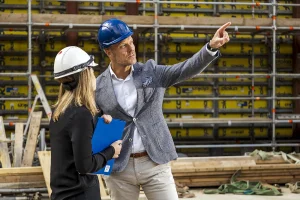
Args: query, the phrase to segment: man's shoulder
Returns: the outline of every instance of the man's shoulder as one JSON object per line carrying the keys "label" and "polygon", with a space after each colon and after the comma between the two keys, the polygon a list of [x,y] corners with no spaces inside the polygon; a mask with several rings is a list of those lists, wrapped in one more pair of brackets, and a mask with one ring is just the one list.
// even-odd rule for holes
{"label": "man's shoulder", "polygon": [[142,69],[146,70],[150,67],[152,68],[156,66],[156,62],[152,59],[147,60],[145,63],[139,62],[138,62],[133,65],[134,69]]}
{"label": "man's shoulder", "polygon": [[109,68],[106,69],[106,70],[99,75],[98,75],[96,79],[97,79],[98,82],[102,77],[108,76],[107,75],[109,72]]}

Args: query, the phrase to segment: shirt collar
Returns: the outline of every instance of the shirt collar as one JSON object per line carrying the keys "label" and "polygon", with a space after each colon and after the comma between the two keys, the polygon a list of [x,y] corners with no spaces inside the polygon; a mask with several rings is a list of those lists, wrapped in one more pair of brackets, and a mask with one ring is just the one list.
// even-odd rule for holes
{"label": "shirt collar", "polygon": [[[110,64],[109,66],[109,69],[110,73],[113,78],[121,80],[116,76],[116,75],[112,69]],[[134,70],[133,65],[131,67],[131,71],[129,75],[127,76],[130,77],[131,77]]]}

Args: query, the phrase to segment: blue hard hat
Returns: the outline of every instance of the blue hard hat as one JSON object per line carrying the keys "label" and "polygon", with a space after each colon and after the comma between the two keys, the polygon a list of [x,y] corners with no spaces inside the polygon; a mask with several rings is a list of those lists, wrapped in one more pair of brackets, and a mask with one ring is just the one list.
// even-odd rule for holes
{"label": "blue hard hat", "polygon": [[98,41],[101,49],[107,48],[112,45],[117,43],[125,39],[133,34],[132,30],[130,29],[126,23],[118,19],[114,18],[107,20],[101,24],[101,25],[98,32]]}

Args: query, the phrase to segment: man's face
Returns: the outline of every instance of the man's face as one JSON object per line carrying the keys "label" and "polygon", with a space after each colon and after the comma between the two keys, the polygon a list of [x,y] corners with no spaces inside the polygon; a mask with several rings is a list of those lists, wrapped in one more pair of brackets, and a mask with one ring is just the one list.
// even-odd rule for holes
{"label": "man's face", "polygon": [[113,65],[124,66],[124,67],[132,65],[136,63],[137,62],[136,57],[135,47],[133,42],[133,38],[130,36],[122,41],[109,47],[109,48],[105,50],[106,53],[110,59]]}

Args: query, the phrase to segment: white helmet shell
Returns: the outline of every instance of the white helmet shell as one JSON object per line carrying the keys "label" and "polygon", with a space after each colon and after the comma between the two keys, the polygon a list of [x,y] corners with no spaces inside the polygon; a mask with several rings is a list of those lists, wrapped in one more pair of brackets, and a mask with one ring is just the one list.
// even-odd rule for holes
{"label": "white helmet shell", "polygon": [[93,67],[98,65],[99,64],[95,63],[93,57],[87,54],[85,51],[78,47],[74,46],[69,46],[64,48],[56,55],[54,65],[54,79],[58,79],[67,76],[77,73],[78,73],[86,69],[87,69],[88,66]]}

